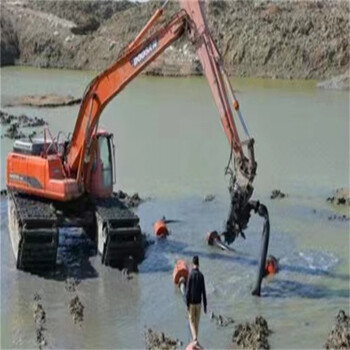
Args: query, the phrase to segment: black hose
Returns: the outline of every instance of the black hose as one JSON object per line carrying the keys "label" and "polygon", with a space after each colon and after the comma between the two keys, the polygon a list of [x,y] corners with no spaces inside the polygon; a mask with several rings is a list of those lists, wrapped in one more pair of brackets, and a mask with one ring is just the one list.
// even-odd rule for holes
{"label": "black hose", "polygon": [[252,295],[256,296],[260,296],[261,292],[261,283],[263,278],[265,274],[265,270],[266,260],[269,242],[270,228],[269,216],[268,211],[266,206],[260,203],[257,209],[258,214],[265,219],[262,235],[262,242],[260,258],[258,273],[255,287],[252,292]]}

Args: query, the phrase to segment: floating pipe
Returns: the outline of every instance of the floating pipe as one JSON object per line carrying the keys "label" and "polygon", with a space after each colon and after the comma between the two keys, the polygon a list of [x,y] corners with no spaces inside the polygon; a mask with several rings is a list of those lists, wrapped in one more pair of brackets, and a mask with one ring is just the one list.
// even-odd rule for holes
{"label": "floating pipe", "polygon": [[212,246],[214,245],[218,247],[223,250],[229,251],[231,250],[227,245],[222,242],[221,243],[221,239],[217,231],[210,231],[212,232],[208,232],[206,237],[208,245]]}
{"label": "floating pipe", "polygon": [[158,220],[154,223],[153,227],[155,235],[159,238],[163,238],[170,234],[169,233],[166,225],[165,220],[161,219],[163,220]]}
{"label": "floating pipe", "polygon": [[183,260],[178,260],[175,265],[173,272],[173,283],[178,286],[182,295],[184,301],[186,304],[186,285],[189,273],[189,270],[187,265],[185,261]]}

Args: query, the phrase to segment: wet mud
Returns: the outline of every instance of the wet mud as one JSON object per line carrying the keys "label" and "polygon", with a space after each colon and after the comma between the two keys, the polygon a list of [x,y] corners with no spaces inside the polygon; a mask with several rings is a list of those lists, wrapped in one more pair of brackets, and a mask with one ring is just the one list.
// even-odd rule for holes
{"label": "wet mud", "polygon": [[50,108],[56,107],[69,106],[81,103],[81,98],[75,98],[69,95],[67,96],[62,96],[55,94],[49,94],[47,95],[31,95],[21,96],[16,98],[4,106],[7,107],[23,106],[38,107],[52,107]]}
{"label": "wet mud", "polygon": [[272,332],[268,327],[267,321],[261,316],[257,316],[254,323],[238,324],[235,328],[232,339],[234,349],[237,348],[262,349],[270,349],[270,345],[268,341],[268,337]]}
{"label": "wet mud", "polygon": [[221,327],[226,327],[233,324],[235,322],[233,318],[228,316],[224,316],[220,314],[214,314],[214,312],[212,312],[210,316],[211,321],[215,322],[215,324]]}
{"label": "wet mud", "polygon": [[162,332],[157,333],[153,330],[150,327],[145,334],[145,349],[148,350],[174,350],[183,345],[182,341],[168,337]]}
{"label": "wet mud", "polygon": [[279,189],[275,189],[271,191],[270,199],[281,199],[286,197],[289,195],[287,195],[280,190]]}
{"label": "wet mud", "polygon": [[35,325],[36,338],[36,342],[39,348],[40,349],[41,349],[47,345],[47,341],[44,334],[46,330],[46,313],[43,306],[41,302],[41,298],[39,294],[35,293],[34,298],[34,306],[33,317]]}
{"label": "wet mud", "polygon": [[340,189],[336,189],[334,195],[327,198],[327,202],[329,202],[336,205],[349,205],[350,207],[350,189],[348,188],[338,188]]}
{"label": "wet mud", "polygon": [[6,137],[10,139],[17,139],[29,137],[30,138],[36,136],[36,131],[32,131],[30,134],[25,134],[22,130],[22,128],[33,128],[42,126],[46,123],[44,119],[36,117],[30,117],[24,114],[17,116],[10,114],[0,110],[0,124],[3,126],[7,126],[7,128],[2,136],[2,137]]}
{"label": "wet mud", "polygon": [[327,349],[350,349],[350,317],[343,311],[345,310],[340,310],[336,317],[336,321],[335,325],[329,334],[325,343],[324,346]]}

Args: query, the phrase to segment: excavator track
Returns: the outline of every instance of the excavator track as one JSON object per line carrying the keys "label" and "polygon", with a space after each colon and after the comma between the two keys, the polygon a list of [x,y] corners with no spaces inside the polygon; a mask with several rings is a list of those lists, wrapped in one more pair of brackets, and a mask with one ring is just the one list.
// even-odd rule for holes
{"label": "excavator track", "polygon": [[109,198],[101,199],[96,200],[96,213],[98,236],[98,250],[102,257],[102,264],[114,267],[124,267],[127,260],[131,260],[137,263],[141,261],[144,255],[144,250],[141,230],[139,224],[139,218],[116,197],[114,196]]}
{"label": "excavator track", "polygon": [[55,210],[49,201],[41,200],[12,191],[8,191],[8,208],[9,228],[12,246],[16,260],[17,268],[22,270],[33,271],[47,270],[55,268],[58,243],[58,224]]}

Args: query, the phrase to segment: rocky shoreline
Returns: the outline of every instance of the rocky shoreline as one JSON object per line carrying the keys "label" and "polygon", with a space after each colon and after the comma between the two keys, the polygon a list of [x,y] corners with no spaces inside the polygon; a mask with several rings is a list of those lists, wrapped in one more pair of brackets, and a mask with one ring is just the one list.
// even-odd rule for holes
{"label": "rocky shoreline", "polygon": [[[349,72],[349,54],[350,10],[348,1],[319,0],[319,1],[209,1],[206,6],[209,27],[222,55],[226,68],[231,76],[295,79],[313,79],[324,80]],[[16,1],[4,0],[1,4],[1,65],[26,65],[47,68],[58,68],[102,70],[114,61],[123,48],[134,38],[159,5],[159,1],[151,1],[144,3],[124,1],[113,2],[109,0],[101,2],[86,1],[82,2],[61,1],[21,0]],[[182,38],[170,47],[146,69],[146,74],[165,76],[184,76],[201,74],[201,68],[192,46],[186,39]],[[179,9],[177,2],[169,2],[166,8],[166,20]],[[338,83],[336,78],[333,83],[320,85],[322,87],[332,87]],[[343,80],[339,86],[344,87]]]}

